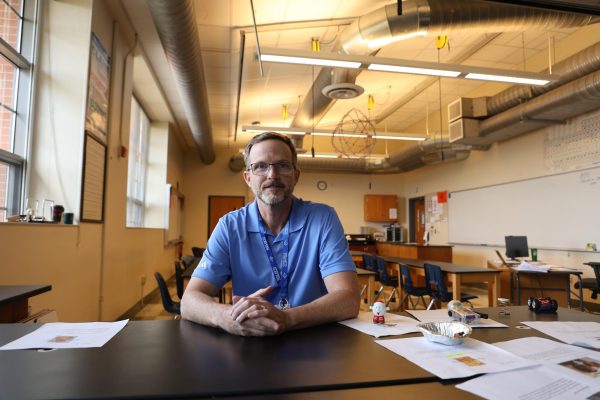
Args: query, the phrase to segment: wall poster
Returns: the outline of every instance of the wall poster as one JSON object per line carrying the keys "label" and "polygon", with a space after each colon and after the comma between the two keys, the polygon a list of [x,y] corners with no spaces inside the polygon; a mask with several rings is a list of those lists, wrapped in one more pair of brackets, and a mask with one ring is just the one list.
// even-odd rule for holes
{"label": "wall poster", "polygon": [[80,213],[82,222],[95,222],[99,223],[103,222],[106,160],[106,145],[90,133],[86,132],[85,137],[83,167],[83,177],[81,199],[81,208]]}
{"label": "wall poster", "polygon": [[85,125],[85,129],[106,144],[108,113],[110,74],[110,66],[111,60],[107,51],[100,41],[96,34],[92,32],[90,56],[89,69],[89,78]]}

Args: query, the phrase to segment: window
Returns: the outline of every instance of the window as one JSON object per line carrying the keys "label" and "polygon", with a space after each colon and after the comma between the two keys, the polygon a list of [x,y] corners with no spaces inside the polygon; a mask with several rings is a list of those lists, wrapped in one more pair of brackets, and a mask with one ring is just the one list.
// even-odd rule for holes
{"label": "window", "polygon": [[0,221],[5,221],[7,216],[18,213],[20,208],[25,164],[27,135],[30,104],[31,74],[31,60],[33,60],[34,27],[37,6],[36,1],[22,0],[0,0],[0,7]]}
{"label": "window", "polygon": [[127,221],[126,225],[129,227],[144,227],[144,222],[145,198],[148,163],[148,149],[150,130],[150,120],[135,98],[132,99],[130,131],[129,150],[127,202]]}

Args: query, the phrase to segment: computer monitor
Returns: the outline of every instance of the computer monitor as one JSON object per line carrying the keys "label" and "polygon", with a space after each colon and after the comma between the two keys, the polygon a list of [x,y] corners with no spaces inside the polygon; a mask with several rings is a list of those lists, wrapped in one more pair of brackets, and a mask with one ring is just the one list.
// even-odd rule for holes
{"label": "computer monitor", "polygon": [[505,236],[506,256],[514,260],[518,257],[528,257],[529,255],[528,245],[526,236]]}

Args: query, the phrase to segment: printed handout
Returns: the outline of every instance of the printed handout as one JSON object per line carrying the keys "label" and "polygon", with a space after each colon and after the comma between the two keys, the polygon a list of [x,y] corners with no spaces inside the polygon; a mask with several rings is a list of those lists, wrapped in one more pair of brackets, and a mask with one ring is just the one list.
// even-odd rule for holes
{"label": "printed handout", "polygon": [[373,323],[373,314],[369,312],[365,312],[361,311],[358,317],[350,320],[340,321],[340,323],[349,327],[360,331],[364,333],[378,338],[379,337],[395,335],[402,335],[408,333],[420,332],[416,326],[420,322],[412,318],[401,316],[394,314],[386,314],[385,317],[386,322],[383,324],[377,324]]}
{"label": "printed handout", "polygon": [[596,322],[573,322],[551,321],[524,321],[523,324],[528,326],[557,339],[569,344],[597,349],[600,349],[600,323]]}
{"label": "printed handout", "polygon": [[1,347],[0,350],[33,349],[49,349],[82,348],[101,347],[119,332],[128,323],[128,319],[123,321],[111,322],[73,323],[46,323],[34,331]]}
{"label": "printed handout", "polygon": [[401,339],[376,340],[377,343],[402,356],[426,370],[443,379],[463,378],[479,374],[505,371],[538,365],[538,363],[512,354],[498,347],[468,337],[461,345],[451,346],[430,342],[423,337],[414,337]]}
{"label": "printed handout", "polygon": [[490,374],[475,378],[455,386],[459,388],[490,400],[520,399],[525,400],[573,400],[598,399],[600,395],[600,387],[587,385],[543,366],[499,373]]}

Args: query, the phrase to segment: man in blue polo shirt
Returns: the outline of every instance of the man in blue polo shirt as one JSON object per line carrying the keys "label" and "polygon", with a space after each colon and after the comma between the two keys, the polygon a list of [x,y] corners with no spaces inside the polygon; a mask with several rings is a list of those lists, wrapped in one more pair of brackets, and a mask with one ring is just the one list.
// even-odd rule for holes
{"label": "man in blue polo shirt", "polygon": [[[303,201],[291,195],[299,177],[296,150],[288,137],[267,131],[253,138],[246,147],[244,155],[246,164],[244,179],[255,195],[256,200],[241,209],[230,213],[221,218],[210,238],[203,256],[190,281],[182,300],[181,313],[183,318],[206,325],[219,327],[230,333],[247,336],[259,336],[279,334],[286,331],[355,317],[358,313],[360,298],[355,267],[350,255],[341,224],[334,210],[330,206]],[[225,283],[231,279],[234,305],[216,304],[214,297]]]}

